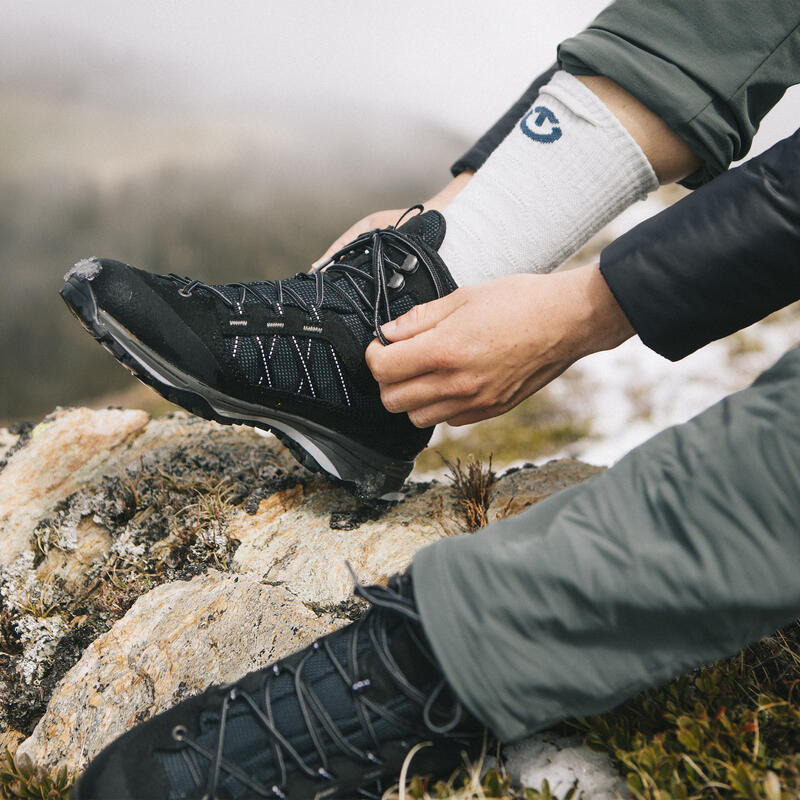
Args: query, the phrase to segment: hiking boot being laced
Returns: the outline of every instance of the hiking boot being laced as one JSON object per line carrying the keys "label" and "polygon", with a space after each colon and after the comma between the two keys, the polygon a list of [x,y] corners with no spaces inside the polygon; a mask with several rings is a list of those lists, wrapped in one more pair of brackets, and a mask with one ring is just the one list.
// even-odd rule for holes
{"label": "hiking boot being laced", "polygon": [[405,413],[389,414],[380,401],[379,389],[364,360],[365,347],[376,337],[386,345],[380,326],[416,306],[448,294],[457,287],[437,252],[446,232],[444,218],[435,210],[415,215],[402,226],[369,231],[335,253],[323,268],[282,280],[212,285],[178,275],[159,276],[106,258],[80,261],[67,275],[60,295],[92,335],[138,378],[155,389],[165,398],[202,417],[224,423],[241,423],[274,432],[304,466],[351,484],[362,499],[391,498],[399,491],[419,452],[427,445],[433,428],[417,429]]}

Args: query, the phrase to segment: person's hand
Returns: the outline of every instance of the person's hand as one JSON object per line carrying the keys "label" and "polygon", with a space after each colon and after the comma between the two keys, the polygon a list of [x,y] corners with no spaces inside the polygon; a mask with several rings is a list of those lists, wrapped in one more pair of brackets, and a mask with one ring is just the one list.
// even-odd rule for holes
{"label": "person's hand", "polygon": [[[312,269],[325,262],[332,254],[346,246],[350,242],[361,234],[376,228],[384,228],[395,224],[406,209],[390,209],[371,213],[352,225],[331,244],[323,255],[312,264]],[[423,204],[426,210],[434,209],[442,211],[466,184],[474,173],[467,169],[454,178],[435,195]]]}
{"label": "person's hand", "polygon": [[463,425],[502,414],[550,382],[575,361],[592,352],[613,348],[635,333],[604,280],[596,263],[574,270],[548,275],[516,275],[459,289],[443,298],[418,306],[382,327],[391,344],[384,346],[375,339],[366,350],[366,361],[380,387],[382,403],[391,412],[407,412],[415,426],[424,427],[445,421],[452,425]]}

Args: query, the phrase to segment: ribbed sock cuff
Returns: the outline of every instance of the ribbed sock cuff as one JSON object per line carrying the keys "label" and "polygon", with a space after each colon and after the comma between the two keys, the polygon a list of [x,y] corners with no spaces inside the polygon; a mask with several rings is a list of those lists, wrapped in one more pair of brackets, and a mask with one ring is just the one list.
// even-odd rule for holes
{"label": "ribbed sock cuff", "polygon": [[571,74],[560,70],[542,90],[533,105],[443,214],[447,221],[447,234],[440,253],[460,286],[521,272],[549,273],[572,255],[598,230],[636,200],[642,199],[659,184],[654,172],[641,148],[606,106],[593,92]]}

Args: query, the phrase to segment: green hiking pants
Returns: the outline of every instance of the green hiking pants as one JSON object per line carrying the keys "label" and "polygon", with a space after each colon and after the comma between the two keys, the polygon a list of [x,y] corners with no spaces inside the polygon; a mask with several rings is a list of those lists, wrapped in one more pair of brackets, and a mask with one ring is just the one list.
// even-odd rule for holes
{"label": "green hiking pants", "polygon": [[647,105],[684,139],[704,163],[702,168],[683,182],[692,189],[724,171],[733,160],[744,158],[762,118],[778,101],[788,87],[800,82],[800,2],[793,0],[615,0],[583,32],[561,44],[557,53],[560,66],[573,74],[597,74],[609,77]]}
{"label": "green hiking pants", "polygon": [[426,633],[452,687],[467,707],[503,741],[513,740],[572,716],[598,713],[611,708],[636,691],[736,651],[800,614],[800,345],[789,352],[750,387],[732,395],[683,425],[670,428],[638,447],[605,473],[548,499],[516,517],[490,525],[476,534],[442,540],[419,552],[413,562],[415,594]]}

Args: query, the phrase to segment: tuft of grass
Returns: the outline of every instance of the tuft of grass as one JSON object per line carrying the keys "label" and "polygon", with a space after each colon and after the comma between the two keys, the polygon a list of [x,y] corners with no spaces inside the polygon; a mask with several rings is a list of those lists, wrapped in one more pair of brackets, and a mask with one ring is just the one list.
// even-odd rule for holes
{"label": "tuft of grass", "polygon": [[577,787],[573,786],[564,795],[554,795],[546,779],[539,789],[512,786],[511,777],[507,774],[498,756],[497,760],[498,766],[486,769],[486,752],[473,763],[466,762],[463,767],[456,769],[447,781],[438,781],[431,785],[428,779],[419,777],[407,778],[414,755],[431,743],[421,743],[410,750],[405,759],[397,785],[384,792],[381,800],[490,800],[579,800]]}
{"label": "tuft of grass", "polygon": [[176,516],[176,525],[174,533],[178,541],[187,547],[197,562],[210,564],[219,569],[227,568],[239,542],[227,534],[228,522],[236,507],[231,501],[234,492],[225,479],[211,485],[194,489],[195,500],[180,509]]}
{"label": "tuft of grass", "polygon": [[20,766],[10,751],[6,750],[0,757],[0,800],[69,800],[70,791],[74,782],[74,777],[70,775],[65,766],[52,774],[38,770]]}
{"label": "tuft of grass", "polygon": [[458,503],[463,511],[467,531],[473,532],[487,525],[487,513],[492,497],[492,491],[497,477],[492,470],[492,457],[490,453],[486,467],[480,459],[470,460],[462,464],[460,457],[453,462],[442,457],[449,470],[448,476],[452,482]]}
{"label": "tuft of grass", "polygon": [[607,753],[626,777],[631,796],[637,800],[786,800],[800,796],[800,626],[796,623],[743,650],[738,655],[638,695],[608,714],[569,723],[582,730],[588,746]]}

